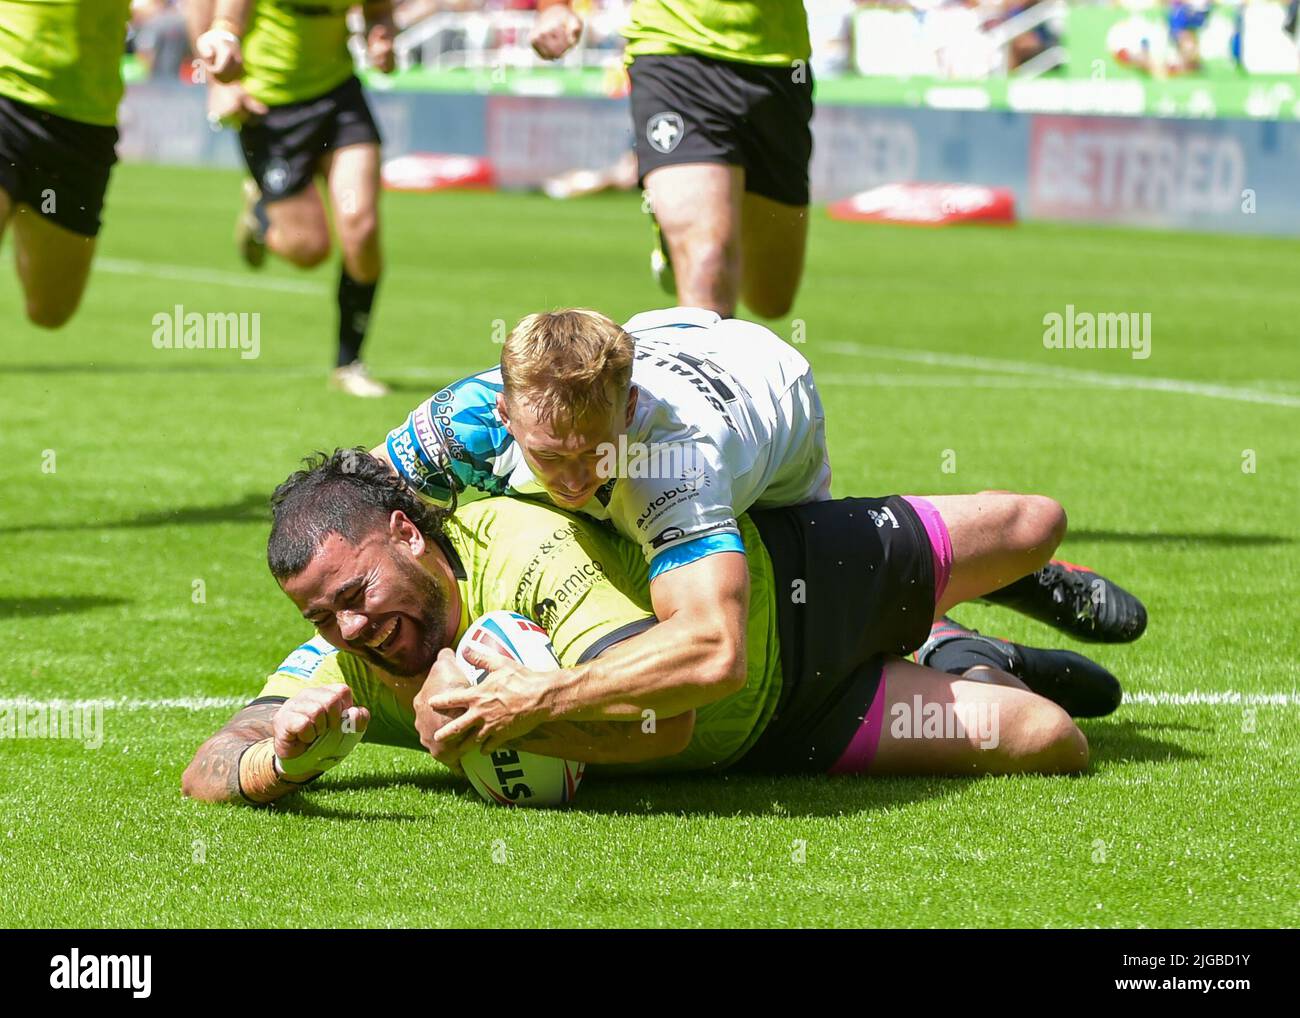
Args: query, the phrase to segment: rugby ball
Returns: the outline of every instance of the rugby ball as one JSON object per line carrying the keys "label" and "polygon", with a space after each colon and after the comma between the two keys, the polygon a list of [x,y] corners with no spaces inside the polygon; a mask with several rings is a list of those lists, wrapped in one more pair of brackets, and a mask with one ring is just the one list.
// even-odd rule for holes
{"label": "rugby ball", "polygon": [[[472,786],[488,802],[508,806],[535,807],[556,807],[571,803],[584,774],[585,764],[504,747],[490,754],[471,749],[460,761]],[[475,646],[510,657],[527,668],[544,671],[554,670],[560,666],[546,632],[540,625],[518,613],[498,610],[489,613],[472,622],[457,647],[456,656],[459,665],[471,682],[476,684],[486,677],[486,672],[469,663],[464,656],[467,648]]]}

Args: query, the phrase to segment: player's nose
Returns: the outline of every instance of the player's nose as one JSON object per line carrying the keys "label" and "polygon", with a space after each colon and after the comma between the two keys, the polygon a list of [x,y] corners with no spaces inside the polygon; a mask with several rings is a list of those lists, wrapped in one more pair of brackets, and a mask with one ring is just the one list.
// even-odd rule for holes
{"label": "player's nose", "polygon": [[368,624],[368,618],[363,614],[349,611],[337,613],[336,617],[338,623],[340,634],[344,639],[350,642],[356,641],[359,636],[365,632]]}
{"label": "player's nose", "polygon": [[561,484],[568,493],[576,495],[582,493],[590,486],[591,472],[583,462],[579,461],[572,464],[564,470],[561,476]]}

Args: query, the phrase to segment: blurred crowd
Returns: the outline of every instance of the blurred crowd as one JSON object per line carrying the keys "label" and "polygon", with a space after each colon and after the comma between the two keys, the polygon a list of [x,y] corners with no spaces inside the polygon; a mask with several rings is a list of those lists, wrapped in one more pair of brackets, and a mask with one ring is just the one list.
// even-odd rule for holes
{"label": "blurred crowd", "polygon": [[[1050,0],[805,0],[813,44],[813,70],[824,77],[854,73],[863,64],[863,54],[855,49],[854,23],[861,11],[890,12],[921,24],[943,24],[960,49],[964,40],[991,33],[1010,21],[1012,33],[1022,23],[1037,22],[1007,39],[1003,50],[1006,71],[1015,71],[1062,43],[1063,24],[1056,19],[1027,17],[1013,20]],[[1167,22],[1168,39],[1115,46],[1117,59],[1153,73],[1167,73],[1171,69],[1194,72],[1200,68],[1199,36],[1212,9],[1231,12],[1239,32],[1246,6],[1267,7],[1280,32],[1295,40],[1297,0],[1164,0],[1068,0],[1073,6],[1096,5],[1114,7]],[[192,57],[180,0],[133,0],[128,46],[152,78],[166,79],[187,78]],[[395,19],[400,30],[437,14],[480,12],[524,13],[536,9],[536,0],[395,0]],[[630,0],[574,0],[573,7],[588,22],[587,47],[614,52],[622,46],[618,31]],[[495,44],[526,49],[526,38],[514,27],[499,33]],[[445,45],[463,45],[465,40],[452,36]],[[1240,57],[1240,39],[1232,43],[1234,56]],[[881,49],[888,50],[891,44],[882,38]]]}

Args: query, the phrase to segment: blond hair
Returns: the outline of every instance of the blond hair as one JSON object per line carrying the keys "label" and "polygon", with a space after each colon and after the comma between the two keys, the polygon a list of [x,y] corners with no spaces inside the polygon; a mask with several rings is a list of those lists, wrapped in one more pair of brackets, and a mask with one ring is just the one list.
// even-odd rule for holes
{"label": "blond hair", "polygon": [[505,398],[511,405],[526,401],[541,421],[579,422],[598,412],[607,412],[621,400],[625,402],[631,379],[635,340],[611,319],[595,311],[575,308],[529,315],[520,320],[505,341],[501,359]]}

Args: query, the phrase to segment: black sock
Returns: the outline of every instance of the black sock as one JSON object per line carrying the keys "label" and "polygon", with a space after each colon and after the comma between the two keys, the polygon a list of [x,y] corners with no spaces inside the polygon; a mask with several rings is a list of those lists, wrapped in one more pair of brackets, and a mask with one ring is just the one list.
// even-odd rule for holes
{"label": "black sock", "polygon": [[378,283],[360,283],[350,277],[345,268],[341,268],[338,291],[339,325],[338,354],[337,364],[341,367],[358,360],[364,340]]}
{"label": "black sock", "polygon": [[[973,636],[969,637],[957,637],[943,642],[918,663],[927,667],[953,675],[962,675],[973,667],[987,666],[1001,671],[1014,673],[1016,666],[1014,655],[1019,648],[1012,644]],[[1009,649],[1003,651],[1002,645]]]}

